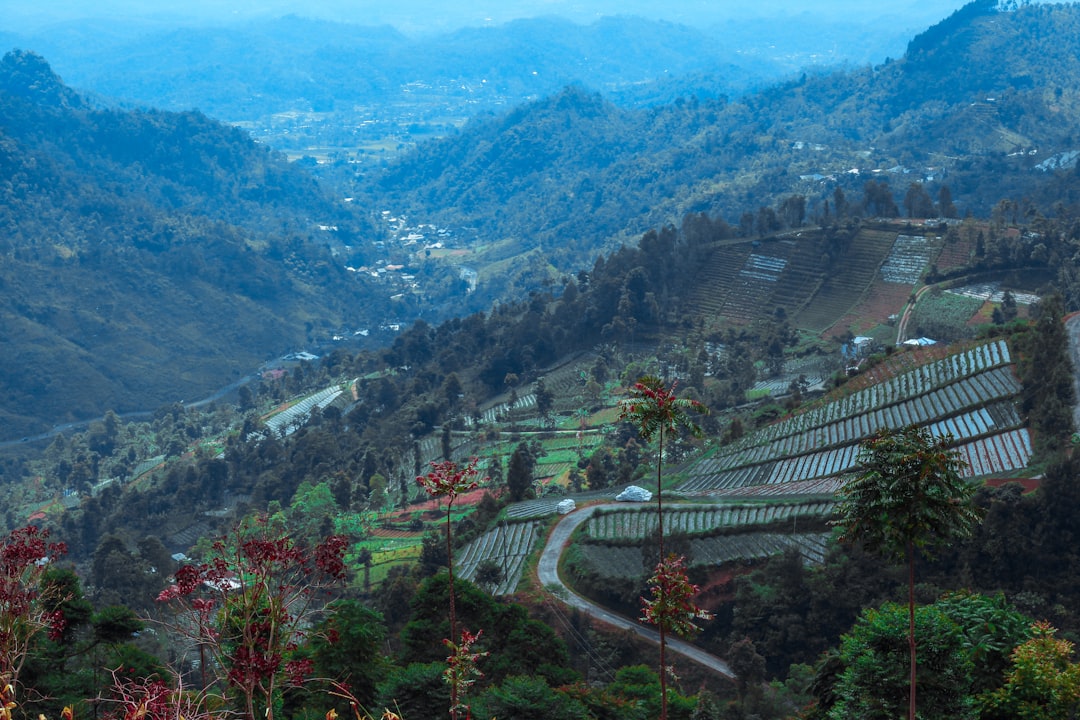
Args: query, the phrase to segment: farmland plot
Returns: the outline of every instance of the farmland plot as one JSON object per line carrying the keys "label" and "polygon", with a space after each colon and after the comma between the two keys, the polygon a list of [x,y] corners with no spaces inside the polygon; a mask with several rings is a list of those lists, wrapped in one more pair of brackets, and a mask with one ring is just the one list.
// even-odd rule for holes
{"label": "farmland plot", "polygon": [[898,235],[888,257],[881,267],[881,275],[886,282],[901,284],[912,285],[919,281],[923,271],[927,266],[933,253],[937,250],[939,243],[922,236]]}
{"label": "farmland plot", "polygon": [[[797,494],[796,483],[805,483],[801,491],[808,493],[822,492],[835,483],[824,482],[816,484],[808,481],[828,481],[855,470],[858,446],[850,445],[842,448],[807,454],[746,468],[737,468],[709,474],[695,474],[677,490],[684,495],[736,495],[771,496],[785,493],[768,491],[735,493],[728,492],[739,488],[786,487],[788,493]],[[955,446],[968,466],[963,474],[969,477],[1019,470],[1027,466],[1032,454],[1030,435],[1026,428],[1015,428],[1002,432],[998,432]],[[950,429],[962,432],[978,432],[985,411],[979,411],[930,426],[937,432]],[[965,437],[954,432],[954,437],[959,441]]]}
{"label": "farmland plot", "polygon": [[537,524],[532,522],[502,524],[468,544],[462,551],[457,561],[460,577],[474,581],[478,566],[486,560],[494,561],[501,570],[501,578],[499,584],[491,590],[493,595],[504,595],[514,592],[521,578],[525,559],[534,546],[539,535]]}
{"label": "farmland plot", "polygon": [[[881,410],[941,389],[944,395],[919,403],[943,403],[948,398],[947,412],[960,412],[963,408],[1019,393],[1019,383],[1006,366],[1012,361],[1005,341],[998,340],[911,370],[886,381],[774,424],[745,438],[733,446],[729,453],[746,453],[761,452],[758,448],[773,445],[782,440],[791,443],[790,438],[804,434],[813,429],[823,429],[809,440],[815,444],[830,440],[828,433],[833,432],[832,443],[854,442],[878,428],[867,429],[873,419],[859,419],[876,410]],[[889,423],[901,422],[910,409],[904,408],[879,416]],[[846,429],[827,430],[826,426],[849,420],[855,422]],[[796,446],[778,454],[795,454],[806,450]],[[945,390],[952,383],[965,383],[962,387]],[[738,464],[755,461],[749,457]],[[771,455],[761,455],[759,461]]]}
{"label": "farmland plot", "polygon": [[345,391],[342,385],[334,385],[305,398],[285,409],[264,419],[264,426],[276,435],[289,435],[305,423],[312,413],[327,407]]}
{"label": "farmland plot", "polygon": [[688,478],[677,490],[685,494],[726,494],[739,487],[787,484],[834,477],[853,470],[860,440],[884,429],[914,424],[928,427],[936,435],[952,435],[959,446],[971,448],[970,471],[973,476],[1018,469],[1030,459],[1029,436],[1019,429],[1022,421],[1011,400],[1022,389],[1010,366],[1011,358],[1005,341],[997,340],[918,366],[889,379],[753,433],[717,455],[702,460],[689,470]]}
{"label": "farmland plot", "polygon": [[[724,528],[760,525],[791,521],[794,525],[801,519],[819,519],[831,515],[835,503],[830,501],[794,504],[772,505],[765,504],[694,506],[685,508],[677,507],[665,509],[665,527],[668,532],[679,532],[689,534],[705,534]],[[655,531],[657,524],[657,514],[655,510],[628,509],[596,513],[585,525],[587,535],[591,540],[608,541],[642,540]]]}
{"label": "farmland plot", "polygon": [[784,533],[751,532],[730,535],[691,539],[691,565],[720,565],[734,561],[759,559],[782,554],[790,548],[797,548],[807,564],[821,563],[827,551],[830,537],[830,533]]}
{"label": "farmland plot", "polygon": [[642,549],[637,546],[609,546],[587,543],[580,545],[581,553],[587,564],[602,578],[644,578],[646,574],[646,569],[642,556]]}
{"label": "farmland plot", "polygon": [[[691,567],[715,566],[727,563],[761,559],[782,554],[789,548],[797,548],[807,564],[822,562],[830,542],[830,533],[792,533],[748,532],[731,535],[691,539],[688,562]],[[611,546],[594,543],[585,543],[580,546],[582,554],[588,565],[600,576],[606,578],[643,578],[647,571],[640,546]]]}

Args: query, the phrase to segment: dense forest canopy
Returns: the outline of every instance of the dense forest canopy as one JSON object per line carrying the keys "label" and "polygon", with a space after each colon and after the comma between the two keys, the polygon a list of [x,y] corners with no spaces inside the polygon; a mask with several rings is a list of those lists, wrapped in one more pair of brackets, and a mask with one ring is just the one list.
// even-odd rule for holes
{"label": "dense forest canopy", "polygon": [[166,402],[204,397],[255,368],[272,354],[305,347],[343,326],[366,326],[380,310],[371,293],[332,256],[347,243],[362,252],[377,236],[368,218],[328,196],[310,176],[243,134],[196,113],[130,112],[95,109],[60,82],[43,59],[31,53],[11,52],[0,62],[0,161],[5,179],[0,191],[0,236],[3,336],[12,353],[2,380],[6,437],[37,433],[43,421],[59,422],[99,415],[104,397],[118,411],[145,410]]}

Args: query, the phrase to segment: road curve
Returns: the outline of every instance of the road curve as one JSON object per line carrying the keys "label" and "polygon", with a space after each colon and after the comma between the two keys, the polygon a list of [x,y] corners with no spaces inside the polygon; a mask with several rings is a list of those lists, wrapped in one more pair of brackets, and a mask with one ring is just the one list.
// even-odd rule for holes
{"label": "road curve", "polygon": [[[624,507],[620,505],[603,504],[582,508],[563,517],[549,535],[539,561],[538,578],[543,587],[557,586],[562,592],[555,594],[559,600],[591,616],[616,627],[629,630],[654,643],[659,644],[658,632],[610,611],[576,594],[561,581],[558,570],[559,559],[569,541],[571,534],[597,510],[603,508]],[[734,674],[726,662],[696,647],[677,638],[667,638],[667,648],[725,677],[734,678]]]}

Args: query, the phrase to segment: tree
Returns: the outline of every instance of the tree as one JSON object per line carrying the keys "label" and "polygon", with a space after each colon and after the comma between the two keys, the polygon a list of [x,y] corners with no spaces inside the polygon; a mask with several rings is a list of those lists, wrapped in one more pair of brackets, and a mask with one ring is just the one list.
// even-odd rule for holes
{"label": "tree", "polygon": [[347,683],[350,691],[362,706],[369,706],[375,701],[376,687],[389,668],[389,663],[381,652],[386,633],[382,615],[353,600],[337,600],[330,606],[331,614],[319,625],[311,643],[316,672],[322,677],[337,678]]}
{"label": "tree", "polygon": [[960,476],[964,463],[956,450],[950,448],[951,436],[934,438],[926,428],[910,426],[900,431],[885,431],[863,441],[858,458],[861,473],[846,484],[839,493],[838,524],[842,529],[841,541],[860,543],[869,550],[896,561],[906,561],[908,569],[909,720],[914,720],[916,703],[915,567],[916,553],[930,554],[936,547],[953,539],[970,535],[979,521],[979,513],[972,503],[975,488]]}
{"label": "tree", "polygon": [[478,713],[478,717],[505,718],[513,718],[517,720],[586,720],[591,717],[586,707],[577,700],[551,688],[543,678],[520,676],[509,678],[500,685],[489,689],[477,700],[482,713]]}
{"label": "tree", "polygon": [[503,579],[503,570],[493,558],[487,558],[479,563],[477,567],[474,579],[475,583],[489,591],[493,591]]}
{"label": "tree", "polygon": [[248,720],[260,717],[272,720],[283,684],[299,684],[311,669],[312,660],[294,656],[305,631],[326,609],[321,596],[345,580],[346,570],[343,559],[346,544],[345,537],[335,535],[310,548],[300,545],[264,517],[239,524],[230,535],[213,542],[208,563],[183,565],[174,575],[174,583],[161,592],[157,601],[172,605],[179,615],[173,630],[192,639],[213,657],[212,665],[222,669],[227,687],[238,694],[243,716]]}
{"label": "tree", "polygon": [[48,542],[49,532],[31,525],[10,532],[0,548],[0,683],[4,686],[18,687],[18,679],[31,642],[41,631],[47,631],[51,638],[60,639],[64,628],[64,618],[59,606],[63,598],[54,597],[54,588],[45,581],[52,562],[67,551],[65,544]]}
{"label": "tree", "polygon": [[533,464],[532,456],[527,447],[524,443],[520,443],[515,449],[511,456],[508,466],[506,479],[511,501],[517,502],[523,500],[532,487],[533,478],[532,474]]}
{"label": "tree", "polygon": [[630,397],[620,403],[619,419],[630,422],[638,431],[641,438],[649,443],[656,436],[658,441],[656,473],[659,547],[660,559],[664,559],[663,533],[662,471],[665,431],[670,435],[682,428],[689,430],[695,437],[700,437],[703,431],[691,420],[690,411],[707,415],[708,409],[697,400],[676,398],[675,391],[677,381],[667,388],[660,379],[653,376],[642,376],[630,390]]}
{"label": "tree", "polygon": [[453,504],[459,494],[479,487],[477,466],[478,459],[473,457],[467,466],[460,467],[452,461],[431,462],[432,471],[425,476],[419,476],[415,479],[431,497],[447,497],[446,518],[446,549],[448,565],[450,638],[443,641],[452,652],[447,660],[448,666],[445,678],[450,686],[450,717],[456,720],[459,710],[468,708],[462,705],[460,696],[469,683],[471,670],[475,667],[476,654],[471,652],[471,645],[479,635],[463,631],[459,640],[456,627],[451,514]]}
{"label": "tree", "polygon": [[654,436],[658,438],[656,490],[658,526],[657,533],[660,559],[655,574],[649,583],[654,599],[646,602],[646,618],[658,625],[660,645],[661,720],[667,719],[667,688],[666,639],[667,631],[672,628],[671,623],[665,616],[665,609],[682,601],[680,596],[668,596],[670,592],[683,593],[685,589],[677,578],[682,560],[665,556],[662,493],[662,471],[665,431],[673,435],[681,426],[698,437],[703,431],[691,421],[690,411],[705,414],[708,408],[696,400],[677,398],[675,394],[676,381],[668,388],[658,377],[644,376],[637,381],[630,391],[630,398],[622,401],[619,418],[635,426],[643,440],[650,442]]}
{"label": "tree", "polygon": [[536,399],[537,411],[545,422],[550,422],[550,415],[554,405],[554,397],[550,390],[546,389],[546,384],[543,378],[539,378],[536,383],[534,391]]}
{"label": "tree", "polygon": [[1080,666],[1072,661],[1073,643],[1055,637],[1057,631],[1045,621],[1032,624],[1033,637],[1013,650],[1011,667],[1007,672],[1004,686],[979,697],[980,717],[989,720],[1008,720],[1014,718],[1023,718],[1033,720],[1052,720],[1075,717],[1080,708]]}
{"label": "tree", "polygon": [[904,207],[908,214],[908,218],[927,218],[932,217],[936,214],[933,202],[930,196],[927,192],[922,184],[917,182],[912,182],[909,186],[904,199]]}
{"label": "tree", "polygon": [[[836,701],[827,714],[828,720],[892,720],[902,716],[910,697],[910,684],[905,681],[905,637],[909,623],[903,604],[887,603],[879,609],[867,609],[848,633],[843,636],[839,656],[843,669],[834,687]],[[971,688],[971,662],[963,647],[962,637],[958,626],[936,605],[919,607],[914,617],[925,648],[919,659],[920,684],[926,707],[919,717],[949,719],[970,717],[965,711]]]}
{"label": "tree", "polygon": [[939,190],[938,195],[938,202],[941,216],[947,218],[958,218],[958,211],[952,199],[951,191],[947,185],[942,185]]}

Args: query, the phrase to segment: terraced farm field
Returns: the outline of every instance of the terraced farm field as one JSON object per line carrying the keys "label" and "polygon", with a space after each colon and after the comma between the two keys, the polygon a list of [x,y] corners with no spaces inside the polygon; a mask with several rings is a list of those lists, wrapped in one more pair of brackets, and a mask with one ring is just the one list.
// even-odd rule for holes
{"label": "terraced farm field", "polygon": [[456,561],[460,577],[470,580],[475,580],[477,569],[483,561],[494,561],[499,568],[501,576],[498,584],[491,589],[493,595],[503,595],[513,593],[520,581],[526,557],[533,548],[539,536],[539,528],[535,522],[518,522],[500,525],[484,534],[465,547]]}
{"label": "terraced farm field", "polygon": [[844,272],[840,274],[834,273],[824,282],[796,316],[794,321],[797,326],[823,332],[834,324],[859,302],[874,281],[882,264],[892,248],[897,236],[896,230],[875,230],[863,228],[854,239],[843,261]]}
{"label": "terraced farm field", "polygon": [[[807,563],[820,563],[826,554],[830,540],[830,534],[823,532],[789,533],[751,531],[743,533],[691,539],[688,560],[690,566],[716,566],[738,561],[758,560],[785,553],[789,548],[797,548]],[[639,546],[614,546],[592,543],[587,543],[580,546],[581,555],[588,565],[602,578],[639,578],[645,576],[647,566]]]}
{"label": "terraced farm field", "polygon": [[[799,519],[809,520],[827,518],[833,511],[834,503],[829,501],[807,503],[767,505],[763,504],[745,505],[722,505],[681,507],[677,506],[665,508],[665,531],[669,533],[704,534],[726,529],[791,522],[796,528]],[[657,524],[657,514],[654,508],[628,508],[598,512],[585,524],[587,537],[592,540],[641,540],[653,533]]]}
{"label": "terraced farm field", "polygon": [[700,460],[689,470],[688,478],[677,490],[684,495],[724,495],[735,489],[756,486],[776,486],[837,477],[854,469],[859,441],[881,430],[915,424],[928,427],[936,435],[952,434],[972,477],[1022,469],[1031,458],[1031,439],[1012,401],[1022,389],[1012,370],[1010,352],[1004,340],[997,340],[911,368],[885,381],[828,402],[756,432],[711,457]]}

